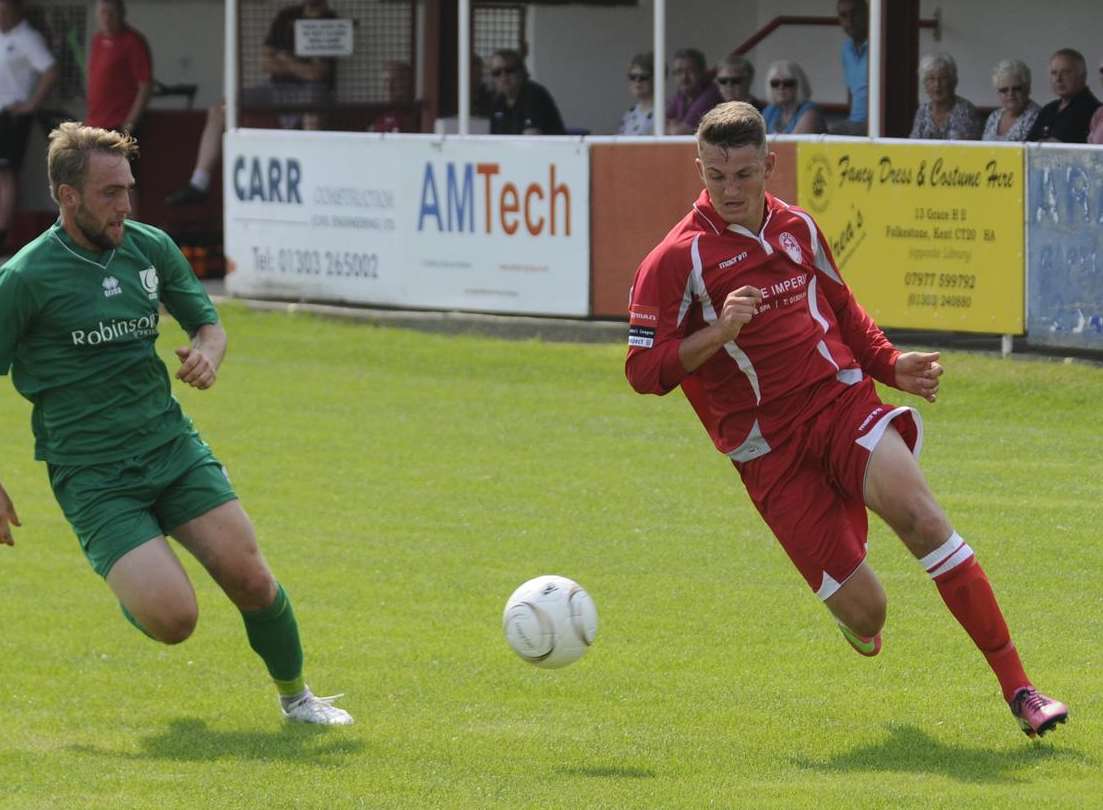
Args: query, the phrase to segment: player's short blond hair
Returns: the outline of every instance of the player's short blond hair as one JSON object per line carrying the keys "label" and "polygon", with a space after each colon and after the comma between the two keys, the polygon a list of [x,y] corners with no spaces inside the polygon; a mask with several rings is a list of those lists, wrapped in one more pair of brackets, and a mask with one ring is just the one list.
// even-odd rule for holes
{"label": "player's short blond hair", "polygon": [[698,148],[706,144],[717,146],[727,149],[752,145],[764,150],[766,145],[766,128],[764,120],[758,110],[751,104],[739,100],[718,104],[705,114],[700,121],[696,134]]}
{"label": "player's short blond hair", "polygon": [[130,160],[138,155],[137,141],[129,134],[84,125],[79,122],[64,122],[49,134],[48,163],[48,176],[51,195],[55,202],[60,202],[58,192],[61,185],[69,185],[78,189],[82,188],[90,155],[95,152],[118,155]]}

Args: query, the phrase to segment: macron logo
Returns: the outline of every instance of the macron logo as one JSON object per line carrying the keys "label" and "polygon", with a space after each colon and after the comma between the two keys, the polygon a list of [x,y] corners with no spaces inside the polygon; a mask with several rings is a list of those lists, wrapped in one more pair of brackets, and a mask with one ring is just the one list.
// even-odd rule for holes
{"label": "macron logo", "polygon": [[749,254],[746,250],[719,263],[719,269],[725,269],[746,259]]}

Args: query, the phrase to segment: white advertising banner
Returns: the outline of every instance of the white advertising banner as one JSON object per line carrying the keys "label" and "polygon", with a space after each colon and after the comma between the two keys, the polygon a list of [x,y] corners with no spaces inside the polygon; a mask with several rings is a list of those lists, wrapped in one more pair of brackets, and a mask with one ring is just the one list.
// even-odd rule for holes
{"label": "white advertising banner", "polygon": [[225,251],[228,261],[227,289],[234,295],[493,312],[584,316],[589,314],[589,166],[587,146],[579,141],[538,138],[455,138],[239,129],[224,136]]}

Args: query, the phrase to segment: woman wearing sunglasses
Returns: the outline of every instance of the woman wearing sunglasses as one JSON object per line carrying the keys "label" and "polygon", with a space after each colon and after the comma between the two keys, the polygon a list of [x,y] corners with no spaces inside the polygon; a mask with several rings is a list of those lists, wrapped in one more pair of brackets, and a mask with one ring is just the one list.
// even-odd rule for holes
{"label": "woman wearing sunglasses", "polygon": [[1000,105],[987,118],[982,137],[985,141],[1025,141],[1040,111],[1040,106],[1031,99],[1031,73],[1028,66],[1018,60],[1003,60],[995,66],[992,77]]}
{"label": "woman wearing sunglasses", "polygon": [[628,66],[627,76],[629,93],[635,103],[624,114],[617,132],[623,135],[654,135],[654,84],[653,80],[654,68],[653,54],[649,52],[635,55]]}
{"label": "woman wearing sunglasses", "polygon": [[798,64],[789,60],[781,60],[772,63],[767,72],[767,92],[770,103],[762,112],[769,134],[810,134],[827,132],[825,122],[817,105],[811,101],[811,88],[806,74]]}

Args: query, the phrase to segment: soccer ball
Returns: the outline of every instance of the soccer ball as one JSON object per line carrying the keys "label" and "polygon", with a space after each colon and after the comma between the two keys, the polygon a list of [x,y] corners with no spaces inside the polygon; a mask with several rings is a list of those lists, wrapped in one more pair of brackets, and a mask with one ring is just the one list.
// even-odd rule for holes
{"label": "soccer ball", "polygon": [[597,613],[595,605],[588,593],[577,583],[565,576],[545,575],[529,580],[516,589],[507,601],[503,614],[503,629],[509,645],[525,661],[542,668],[557,668],[565,666],[581,658],[595,639],[597,628]]}

